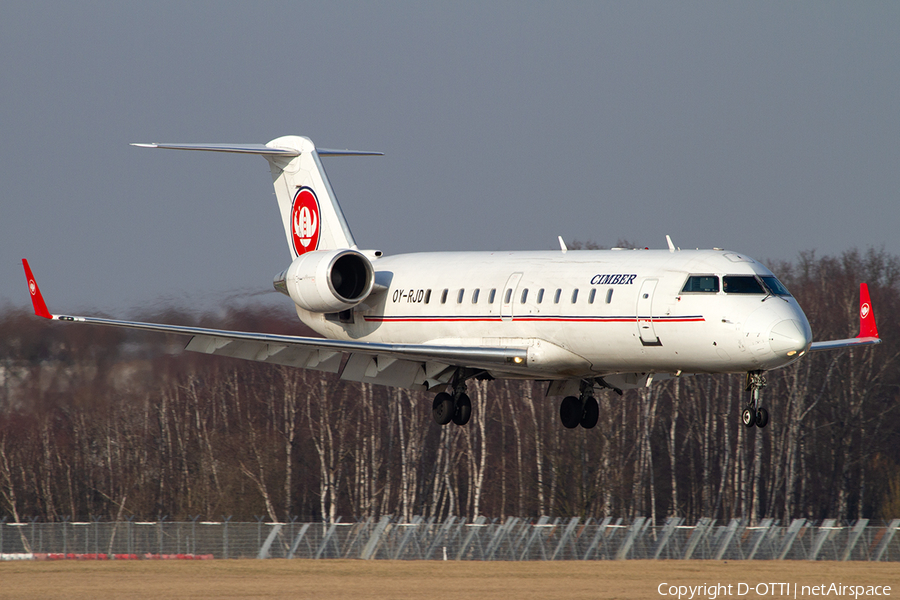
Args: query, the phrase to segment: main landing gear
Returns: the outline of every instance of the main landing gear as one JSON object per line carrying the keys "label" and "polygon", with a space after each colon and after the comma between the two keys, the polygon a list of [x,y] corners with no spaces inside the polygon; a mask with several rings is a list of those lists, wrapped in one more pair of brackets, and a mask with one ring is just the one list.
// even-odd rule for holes
{"label": "main landing gear", "polygon": [[769,418],[767,410],[760,406],[761,402],[761,392],[767,383],[762,371],[748,372],[747,377],[746,389],[749,393],[748,406],[742,411],[741,418],[743,424],[748,428],[755,426],[763,428],[767,425]]}
{"label": "main landing gear", "polygon": [[439,393],[434,397],[432,414],[436,423],[443,426],[449,424],[451,421],[460,426],[467,424],[470,419],[472,411],[472,405],[469,396],[465,393],[466,387],[464,382],[460,382],[454,386],[452,394],[444,392]]}
{"label": "main landing gear", "polygon": [[590,429],[597,425],[599,417],[599,405],[596,399],[591,395],[593,390],[593,384],[582,382],[580,397],[568,396],[563,399],[560,405],[560,418],[564,427],[572,429],[580,425],[586,429]]}

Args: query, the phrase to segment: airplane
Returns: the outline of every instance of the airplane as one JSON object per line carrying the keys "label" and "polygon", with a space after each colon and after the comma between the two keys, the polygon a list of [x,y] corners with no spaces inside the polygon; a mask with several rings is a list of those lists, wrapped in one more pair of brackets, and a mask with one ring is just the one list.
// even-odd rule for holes
{"label": "airplane", "polygon": [[561,397],[559,415],[564,428],[594,428],[600,415],[596,392],[649,387],[654,381],[694,374],[746,373],[747,404],[740,416],[745,427],[766,427],[770,417],[761,400],[767,371],[789,365],[810,352],[880,344],[867,284],[860,284],[859,334],[855,338],[813,342],[810,325],[797,301],[767,267],[745,254],[724,249],[680,250],[667,235],[667,249],[568,250],[560,236],[560,251],[425,252],[385,256],[381,251],[358,248],[323,167],[321,157],[381,155],[377,152],[318,149],[308,137],[282,136],[264,144],[132,144],[139,147],[261,155],[268,161],[292,263],[274,278],[274,288],[290,298],[300,320],[323,338],[222,330],[49,313],[27,260],[22,259],[36,315],[52,320],[129,328],[191,336],[185,350],[335,373],[345,380],[435,392],[431,414],[438,425],[465,425],[473,414],[466,381],[507,378],[546,381],[548,397]]}

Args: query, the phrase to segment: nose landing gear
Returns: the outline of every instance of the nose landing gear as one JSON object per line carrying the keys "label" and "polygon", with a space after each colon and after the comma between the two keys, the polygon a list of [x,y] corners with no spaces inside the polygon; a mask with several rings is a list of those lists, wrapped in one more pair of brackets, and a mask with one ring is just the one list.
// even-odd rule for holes
{"label": "nose landing gear", "polygon": [[769,418],[768,411],[764,408],[760,406],[761,402],[762,390],[767,384],[763,371],[753,371],[747,373],[747,378],[746,389],[749,393],[748,406],[742,411],[741,418],[742,423],[748,428],[755,426],[763,428],[767,425]]}

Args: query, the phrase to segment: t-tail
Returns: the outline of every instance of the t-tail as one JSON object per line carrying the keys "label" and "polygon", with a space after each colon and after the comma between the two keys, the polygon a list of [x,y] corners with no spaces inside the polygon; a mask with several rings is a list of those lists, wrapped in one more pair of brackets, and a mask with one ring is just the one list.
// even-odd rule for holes
{"label": "t-tail", "polygon": [[357,246],[320,160],[320,156],[381,155],[381,152],[322,149],[317,149],[309,138],[298,136],[283,136],[264,144],[132,144],[141,147],[255,154],[263,156],[270,165],[276,197],[292,259],[314,250],[356,249]]}

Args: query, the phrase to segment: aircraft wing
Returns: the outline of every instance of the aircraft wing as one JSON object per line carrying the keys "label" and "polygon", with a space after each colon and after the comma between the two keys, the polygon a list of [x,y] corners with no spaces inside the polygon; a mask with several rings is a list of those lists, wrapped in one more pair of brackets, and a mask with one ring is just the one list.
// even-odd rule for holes
{"label": "aircraft wing", "polygon": [[810,351],[817,351],[837,349],[870,345],[882,343],[878,333],[868,290],[866,283],[861,283],[860,288],[860,307],[859,311],[860,321],[860,332],[858,336],[854,338],[816,342],[813,342],[810,347]]}
{"label": "aircraft wing", "polygon": [[[22,259],[36,315],[48,319],[192,336],[185,350],[342,374],[341,379],[422,390],[449,383],[456,366],[487,370],[501,370],[512,365],[524,367],[527,360],[527,348],[378,343],[235,331],[196,327],[109,319],[97,317],[50,314],[27,261]],[[341,366],[346,355],[347,359],[342,371]]]}

